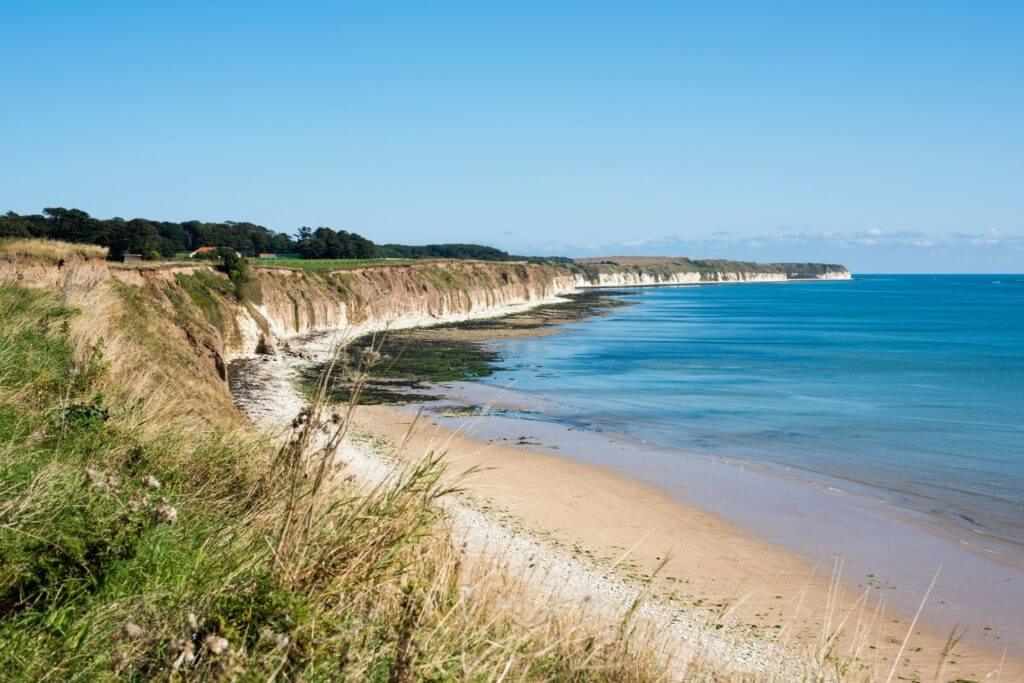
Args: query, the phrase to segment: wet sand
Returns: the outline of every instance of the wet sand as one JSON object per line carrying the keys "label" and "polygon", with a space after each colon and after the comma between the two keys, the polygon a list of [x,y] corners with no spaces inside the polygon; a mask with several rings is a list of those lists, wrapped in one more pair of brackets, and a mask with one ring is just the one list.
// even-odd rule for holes
{"label": "wet sand", "polygon": [[[834,651],[842,656],[853,651],[872,666],[872,677],[885,678],[910,626],[914,614],[891,609],[887,586],[868,582],[855,589],[845,575],[835,582],[836,566],[813,566],[804,558],[737,527],[720,516],[683,503],[659,487],[615,472],[609,464],[597,465],[570,456],[568,444],[555,455],[543,451],[542,430],[528,420],[509,420],[521,434],[492,441],[465,436],[466,424],[456,429],[422,417],[403,452],[413,456],[432,450],[445,452],[452,477],[472,468],[481,468],[460,482],[492,514],[514,520],[529,530],[572,552],[582,560],[612,567],[629,580],[643,580],[663,564],[652,584],[659,597],[679,602],[690,610],[724,614],[722,620],[748,628],[752,637],[769,639],[812,652],[820,647],[826,633],[843,630]],[[960,643],[949,658],[942,678],[993,679],[1001,667],[1001,680],[1024,680],[1024,663],[1001,650],[1014,643],[997,641],[994,633],[989,647]],[[933,679],[947,635],[929,627],[923,618],[913,630],[901,657],[900,676]],[[403,439],[414,417],[408,410],[381,406],[361,406],[356,417],[363,429],[397,443]],[[932,577],[922,577],[922,592]],[[576,445],[586,448],[585,438]]]}
{"label": "wet sand", "polygon": [[956,625],[967,628],[967,640],[982,647],[1000,650],[1005,647],[1015,656],[1024,657],[1024,618],[1018,606],[1024,604],[1024,570],[1015,554],[1001,554],[964,537],[960,527],[936,525],[933,518],[893,504],[847,482],[780,467],[771,467],[734,458],[694,454],[651,444],[621,433],[593,430],[566,416],[566,409],[529,394],[480,383],[458,382],[439,387],[454,405],[490,406],[469,412],[435,402],[424,407],[446,427],[469,430],[476,438],[493,443],[514,445],[609,468],[621,475],[656,486],[676,500],[717,514],[752,534],[826,567],[841,557],[844,583],[853,588],[883,590],[889,607],[905,613],[915,612],[933,575],[942,568],[921,619],[942,632]]}
{"label": "wet sand", "polygon": [[[490,402],[484,384],[471,383],[445,387],[447,395],[462,393],[447,414],[422,421],[402,455],[412,457],[430,450],[445,450],[452,477],[472,467],[483,467],[462,483],[476,504],[478,523],[493,529],[515,525],[515,538],[535,538],[575,564],[575,574],[585,576],[589,566],[612,572],[638,587],[664,561],[651,586],[663,605],[679,605],[689,621],[702,621],[735,639],[737,632],[749,634],[750,642],[777,644],[808,657],[819,656],[826,633],[844,632],[830,650],[841,659],[853,652],[872,668],[851,678],[886,678],[909,629],[916,603],[908,609],[893,609],[892,587],[867,576],[852,576],[847,566],[839,573],[831,561],[815,565],[777,540],[777,533],[804,534],[806,501],[794,505],[790,520],[763,518],[771,533],[737,526],[715,511],[718,503],[755,508],[768,497],[787,506],[786,491],[764,486],[766,474],[752,471],[747,477],[720,476],[727,463],[694,470],[684,492],[671,489],[655,458],[622,458],[637,443],[616,443],[615,438],[514,415],[477,419],[473,407]],[[297,345],[306,349],[301,355],[286,354],[275,360],[238,360],[234,374],[253,378],[245,408],[259,422],[275,415],[290,419],[299,403],[282,412],[282,404],[295,400],[297,374],[323,355],[322,342],[312,338]],[[539,307],[507,317],[411,331],[412,337],[428,344],[442,340],[485,342],[490,339],[550,334],[561,324],[602,312],[585,299],[583,305]],[[1024,680],[1022,657],[1002,653],[1018,643],[976,624],[970,637],[952,650],[941,679]],[[903,650],[898,675],[912,680],[933,680],[949,631],[929,626],[932,614],[928,605]],[[357,415],[361,432],[398,444],[413,420],[414,403],[405,407],[361,406]],[[544,411],[534,396],[505,395],[501,407],[510,411]],[[720,483],[746,480],[747,488],[721,488]],[[931,576],[915,576],[923,594]],[[623,473],[621,466],[625,461],[640,463]],[[848,523],[842,514],[832,517],[837,525]],[[475,438],[466,437],[464,428],[472,426]]]}

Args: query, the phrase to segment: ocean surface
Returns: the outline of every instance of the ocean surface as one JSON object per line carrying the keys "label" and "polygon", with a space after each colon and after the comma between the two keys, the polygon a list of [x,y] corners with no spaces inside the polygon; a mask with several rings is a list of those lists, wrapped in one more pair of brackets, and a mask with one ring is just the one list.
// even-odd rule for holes
{"label": "ocean surface", "polygon": [[[646,288],[622,294],[634,304],[570,326],[551,336],[500,341],[504,368],[483,381],[543,399],[546,417],[592,431],[622,434],[642,443],[707,457],[729,457],[794,476],[834,483],[904,510],[1013,556],[1024,548],[1024,275],[962,275],[940,276],[868,275],[845,281]],[[628,451],[618,466],[630,470]]]}

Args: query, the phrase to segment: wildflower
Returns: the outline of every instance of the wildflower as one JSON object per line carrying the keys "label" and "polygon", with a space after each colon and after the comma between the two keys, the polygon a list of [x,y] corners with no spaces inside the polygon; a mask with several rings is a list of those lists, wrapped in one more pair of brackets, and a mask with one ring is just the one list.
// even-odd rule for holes
{"label": "wildflower", "polygon": [[198,619],[194,613],[189,613],[187,617],[187,624],[190,630],[194,631],[198,630],[199,626]]}
{"label": "wildflower", "polygon": [[89,485],[100,490],[116,489],[120,484],[120,479],[114,475],[106,475],[104,472],[90,468],[86,468],[85,473]]}
{"label": "wildflower", "polygon": [[124,627],[124,634],[128,637],[134,639],[138,639],[143,637],[145,633],[144,629],[139,625],[133,622],[127,622]]}
{"label": "wildflower", "polygon": [[152,489],[157,489],[161,488],[161,482],[157,478],[152,475],[149,475],[144,478],[142,482],[145,487]]}
{"label": "wildflower", "polygon": [[225,638],[215,635],[211,635],[206,638],[205,644],[208,650],[214,655],[218,655],[229,649],[229,641]]}
{"label": "wildflower", "polygon": [[113,667],[115,673],[119,673],[129,666],[130,660],[128,653],[123,650],[116,650],[113,656]]}
{"label": "wildflower", "polygon": [[269,627],[263,627],[259,633],[261,639],[272,643],[279,648],[285,648],[290,642],[290,638],[285,634],[277,633]]}
{"label": "wildflower", "polygon": [[148,507],[148,501],[144,498],[134,498],[129,501],[128,507],[130,512],[137,512]]}
{"label": "wildflower", "polygon": [[178,514],[176,508],[173,507],[167,504],[163,504],[154,509],[154,516],[157,521],[161,523],[172,524],[176,522]]}
{"label": "wildflower", "polygon": [[107,479],[105,474],[97,470],[90,468],[86,468],[85,472],[89,484],[95,488],[103,489],[107,488]]}
{"label": "wildflower", "polygon": [[175,675],[183,665],[186,666],[191,665],[196,659],[194,643],[189,639],[177,639],[172,636],[168,645],[169,666],[171,677]]}
{"label": "wildflower", "polygon": [[459,593],[463,600],[469,601],[472,596],[473,591],[471,587],[463,585],[459,589]]}

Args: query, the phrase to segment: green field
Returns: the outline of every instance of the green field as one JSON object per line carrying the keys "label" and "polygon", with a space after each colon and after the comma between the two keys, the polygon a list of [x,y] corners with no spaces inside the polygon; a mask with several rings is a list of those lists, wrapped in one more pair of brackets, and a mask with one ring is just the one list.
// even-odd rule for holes
{"label": "green field", "polygon": [[251,259],[250,262],[257,267],[274,267],[309,270],[343,270],[370,266],[393,265],[406,265],[417,261],[413,259],[399,259],[394,259]]}

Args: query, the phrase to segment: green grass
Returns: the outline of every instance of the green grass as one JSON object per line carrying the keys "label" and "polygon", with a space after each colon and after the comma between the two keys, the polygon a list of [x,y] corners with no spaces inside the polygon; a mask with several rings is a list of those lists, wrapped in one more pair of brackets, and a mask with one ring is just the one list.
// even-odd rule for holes
{"label": "green grass", "polygon": [[208,321],[219,331],[223,334],[227,331],[229,312],[226,308],[221,297],[234,299],[236,295],[235,285],[229,280],[209,270],[198,270],[190,275],[178,273],[176,279],[195,305],[201,310]]}
{"label": "green grass", "polygon": [[[0,286],[0,680],[224,680],[497,680],[652,680],[659,672],[637,641],[613,627],[599,633],[550,608],[522,601],[513,584],[464,577],[461,557],[438,522],[442,514],[436,500],[446,493],[437,456],[422,459],[368,496],[355,495],[340,478],[314,491],[307,473],[317,452],[296,452],[293,440],[281,451],[247,429],[202,427],[189,396],[181,396],[179,417],[154,411],[126,385],[113,394],[104,349],[79,349],[69,330],[79,312],[61,307],[53,293]],[[153,306],[148,289],[116,288],[126,311]],[[120,353],[144,353],[186,342],[170,334],[157,346],[118,345]],[[227,650],[211,647],[211,636],[228,639]],[[323,424],[310,421],[305,434],[319,433]]]}
{"label": "green grass", "polygon": [[290,269],[311,270],[315,271],[346,270],[371,266],[407,265],[418,261],[413,259],[251,259],[250,262],[256,267],[277,267]]}
{"label": "green grass", "polygon": [[[382,341],[374,341],[371,335],[353,341],[348,356],[356,363],[364,350],[369,350],[372,343],[385,359],[375,369],[372,377],[367,379],[359,398],[361,404],[380,404],[430,400],[438,397],[430,394],[429,385],[433,383],[470,380],[491,375],[497,369],[501,356],[497,351],[481,342],[453,339],[422,339],[413,331],[394,331],[386,335]],[[344,404],[352,398],[352,380],[340,372],[330,386],[328,394],[330,402]],[[303,371],[300,376],[300,388],[305,395],[311,395],[325,365],[316,365]]]}
{"label": "green grass", "polygon": [[[37,679],[45,676],[89,678],[114,671],[116,661],[131,662],[142,644],[124,640],[123,628],[129,620],[146,624],[146,640],[152,644],[191,611],[209,611],[227,576],[243,568],[252,551],[233,531],[248,504],[246,493],[258,479],[257,469],[237,459],[255,444],[234,441],[221,432],[199,437],[168,428],[154,438],[143,434],[144,416],[138,407],[109,408],[94,386],[104,370],[101,354],[93,354],[87,364],[76,361],[64,322],[75,313],[60,309],[48,294],[4,288],[0,290],[0,453],[0,518],[0,643],[0,679]],[[179,514],[176,524],[159,523],[154,514],[161,505],[173,506]],[[147,475],[162,483],[159,491],[143,485]]]}

